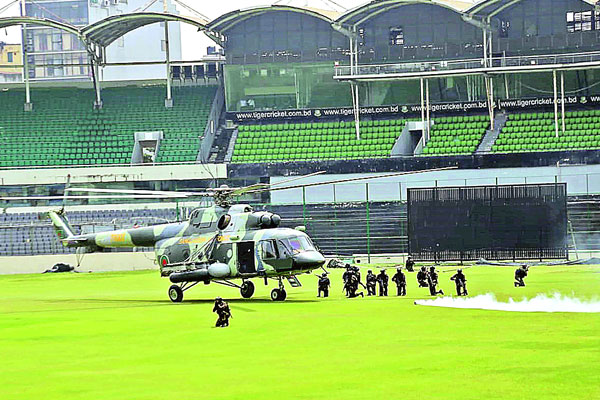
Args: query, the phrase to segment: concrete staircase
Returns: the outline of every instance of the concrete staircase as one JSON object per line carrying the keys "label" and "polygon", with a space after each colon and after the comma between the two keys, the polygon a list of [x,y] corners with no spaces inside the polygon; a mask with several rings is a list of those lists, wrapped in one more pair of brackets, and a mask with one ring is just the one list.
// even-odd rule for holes
{"label": "concrete staircase", "polygon": [[231,133],[229,142],[227,146],[225,155],[223,161],[228,162],[230,162],[232,158],[234,150],[234,148],[237,138],[238,134],[238,130],[236,127]]}
{"label": "concrete staircase", "polygon": [[505,125],[508,118],[505,113],[499,113],[495,115],[494,124],[494,130],[487,130],[485,135],[475,153],[476,154],[488,153],[492,151],[492,147],[499,135],[501,131]]}

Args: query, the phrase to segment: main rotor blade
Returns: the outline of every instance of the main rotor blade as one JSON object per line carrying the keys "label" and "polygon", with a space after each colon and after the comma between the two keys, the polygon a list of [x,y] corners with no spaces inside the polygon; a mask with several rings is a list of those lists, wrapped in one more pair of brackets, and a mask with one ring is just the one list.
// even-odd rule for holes
{"label": "main rotor blade", "polygon": [[[145,195],[99,195],[95,196],[69,196],[67,200],[94,199],[172,199],[177,197],[169,196]],[[0,197],[0,201],[30,200],[63,200],[65,196],[7,196],[3,197]]]}
{"label": "main rotor blade", "polygon": [[200,196],[211,196],[211,193],[199,192],[191,192],[163,191],[141,190],[113,189],[87,188],[69,188],[64,191],[74,192],[93,193],[127,194],[138,195],[153,195],[167,197],[177,197]]}
{"label": "main rotor blade", "polygon": [[326,173],[326,171],[319,171],[317,172],[297,177],[295,177],[285,180],[270,184],[269,186],[272,186],[279,185],[307,178],[319,175]]}
{"label": "main rotor blade", "polygon": [[394,173],[383,175],[375,175],[362,177],[342,179],[338,180],[314,183],[302,185],[287,186],[287,187],[272,188],[264,190],[258,190],[249,193],[257,193],[267,191],[274,191],[292,189],[307,187],[319,186],[326,185],[342,183],[364,180],[385,178],[397,176],[417,174],[419,173],[434,172],[457,169],[459,167],[455,166],[453,167],[449,167],[434,169]]}

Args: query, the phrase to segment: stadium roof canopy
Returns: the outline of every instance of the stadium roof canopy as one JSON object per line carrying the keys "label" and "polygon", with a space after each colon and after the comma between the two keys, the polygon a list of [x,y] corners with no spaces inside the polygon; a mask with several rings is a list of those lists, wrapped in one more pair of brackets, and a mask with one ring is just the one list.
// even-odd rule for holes
{"label": "stadium roof canopy", "polygon": [[46,27],[59,29],[76,35],[81,36],[80,29],[70,24],[59,22],[54,20],[43,18],[39,18],[28,16],[19,16],[17,17],[8,17],[0,18],[0,29],[18,25],[26,24],[40,26],[46,26]]}
{"label": "stadium roof canopy", "polygon": [[463,1],[447,0],[375,0],[349,11],[337,19],[336,23],[344,25],[350,25],[352,26],[360,24],[378,15],[399,7],[416,4],[423,4],[434,5],[446,8],[452,11],[459,13],[466,8],[467,5],[472,5]]}
{"label": "stadium roof canopy", "polygon": [[[467,14],[472,16],[477,15],[490,18],[493,17],[504,10],[525,0],[483,0],[473,6],[467,10]],[[580,0],[583,2],[592,5],[596,4],[596,0]]]}
{"label": "stadium roof canopy", "polygon": [[210,22],[206,27],[209,31],[224,33],[238,24],[249,18],[273,11],[284,11],[293,12],[310,16],[320,19],[330,24],[334,21],[327,16],[321,13],[311,9],[280,5],[272,5],[274,6],[256,7],[238,10],[227,13]]}
{"label": "stadium roof canopy", "polygon": [[126,34],[141,27],[155,23],[168,21],[188,23],[199,28],[199,30],[205,30],[206,22],[196,19],[179,15],[166,13],[149,12],[123,14],[111,16],[96,22],[83,28],[81,32],[88,41],[92,42],[105,47]]}

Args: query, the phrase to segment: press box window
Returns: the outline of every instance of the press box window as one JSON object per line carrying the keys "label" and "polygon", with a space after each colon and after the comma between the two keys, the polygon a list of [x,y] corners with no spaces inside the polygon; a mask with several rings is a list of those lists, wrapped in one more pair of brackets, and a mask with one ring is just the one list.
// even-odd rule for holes
{"label": "press box window", "polygon": [[567,31],[570,33],[586,31],[598,30],[600,27],[600,11],[589,11],[577,12],[569,12],[566,14],[567,26]]}
{"label": "press box window", "polygon": [[391,46],[401,46],[405,44],[404,39],[403,28],[401,27],[391,27],[389,31],[389,41]]}

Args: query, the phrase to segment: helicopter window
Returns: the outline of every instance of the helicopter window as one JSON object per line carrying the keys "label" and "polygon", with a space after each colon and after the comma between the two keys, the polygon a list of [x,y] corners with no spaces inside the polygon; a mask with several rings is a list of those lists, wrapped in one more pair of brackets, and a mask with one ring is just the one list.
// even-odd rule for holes
{"label": "helicopter window", "polygon": [[277,258],[276,250],[275,246],[274,241],[263,241],[261,242],[262,252],[262,258],[265,259],[272,259]]}
{"label": "helicopter window", "polygon": [[202,210],[195,210],[191,213],[190,218],[190,222],[194,227],[199,228],[209,228],[213,223],[213,216],[211,215],[210,219],[207,221],[202,221],[203,214]]}
{"label": "helicopter window", "polygon": [[303,251],[309,250],[313,250],[315,249],[312,243],[305,237],[294,237],[280,240],[280,241],[287,250],[293,254],[296,254]]}

